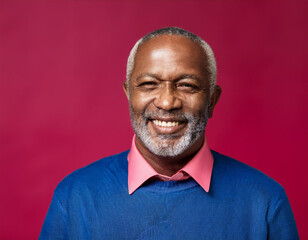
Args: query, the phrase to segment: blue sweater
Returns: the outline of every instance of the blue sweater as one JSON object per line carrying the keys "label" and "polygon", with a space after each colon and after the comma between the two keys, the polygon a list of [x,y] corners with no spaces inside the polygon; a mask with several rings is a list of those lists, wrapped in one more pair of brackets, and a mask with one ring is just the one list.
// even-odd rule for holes
{"label": "blue sweater", "polygon": [[265,239],[294,240],[299,239],[293,215],[284,189],[277,183],[262,173],[242,163],[213,151],[214,163],[210,191],[206,192],[193,180],[163,182],[159,181],[148,181],[131,195],[128,194],[127,173],[127,152],[102,159],[74,172],[68,176],[57,186],[40,235],[40,240],[49,239],[148,239],[204,239],[215,240],[232,239],[236,240],[245,239]]}

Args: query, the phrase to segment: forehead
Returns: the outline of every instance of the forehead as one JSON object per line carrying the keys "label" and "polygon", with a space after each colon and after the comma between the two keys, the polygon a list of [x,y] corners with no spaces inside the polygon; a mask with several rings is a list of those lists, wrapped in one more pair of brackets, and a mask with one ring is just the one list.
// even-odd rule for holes
{"label": "forehead", "polygon": [[161,35],[148,40],[139,47],[135,59],[135,70],[142,68],[148,67],[154,63],[166,64],[165,67],[172,65],[184,66],[188,67],[197,68],[205,70],[205,67],[207,63],[206,55],[202,47],[198,44],[187,38],[182,36],[172,35]]}

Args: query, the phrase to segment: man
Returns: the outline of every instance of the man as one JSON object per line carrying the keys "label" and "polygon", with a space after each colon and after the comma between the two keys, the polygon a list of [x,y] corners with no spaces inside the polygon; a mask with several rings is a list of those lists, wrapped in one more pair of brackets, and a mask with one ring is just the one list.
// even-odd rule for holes
{"label": "man", "polygon": [[130,54],[127,66],[127,81],[122,85],[129,101],[131,121],[135,133],[130,150],[98,161],[67,176],[57,187],[40,235],[40,239],[223,239],[299,239],[293,215],[286,195],[282,187],[273,180],[256,170],[235,160],[210,150],[205,135],[206,122],[212,115],[221,93],[221,88],[216,85],[216,64],[212,50],[201,38],[185,30],[173,27],[157,30],[147,35],[137,42]]}

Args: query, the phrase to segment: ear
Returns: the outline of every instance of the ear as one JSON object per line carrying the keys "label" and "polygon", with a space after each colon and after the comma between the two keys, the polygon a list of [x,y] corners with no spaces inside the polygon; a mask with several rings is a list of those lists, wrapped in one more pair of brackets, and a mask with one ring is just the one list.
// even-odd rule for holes
{"label": "ear", "polygon": [[129,98],[128,83],[126,80],[125,82],[123,82],[122,86],[128,100]]}
{"label": "ear", "polygon": [[210,102],[208,110],[208,116],[210,119],[213,115],[213,113],[214,109],[220,98],[222,91],[221,87],[218,85],[216,85],[214,90],[213,91],[213,92],[210,97]]}

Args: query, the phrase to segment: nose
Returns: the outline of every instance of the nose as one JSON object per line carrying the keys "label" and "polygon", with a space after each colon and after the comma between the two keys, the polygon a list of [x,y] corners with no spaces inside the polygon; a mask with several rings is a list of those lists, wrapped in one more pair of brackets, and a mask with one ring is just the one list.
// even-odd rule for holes
{"label": "nose", "polygon": [[169,111],[174,109],[178,109],[182,107],[182,103],[180,99],[176,96],[176,91],[173,87],[172,84],[167,82],[168,83],[162,84],[165,86],[162,86],[156,97],[154,101],[154,105],[158,108],[163,109]]}

